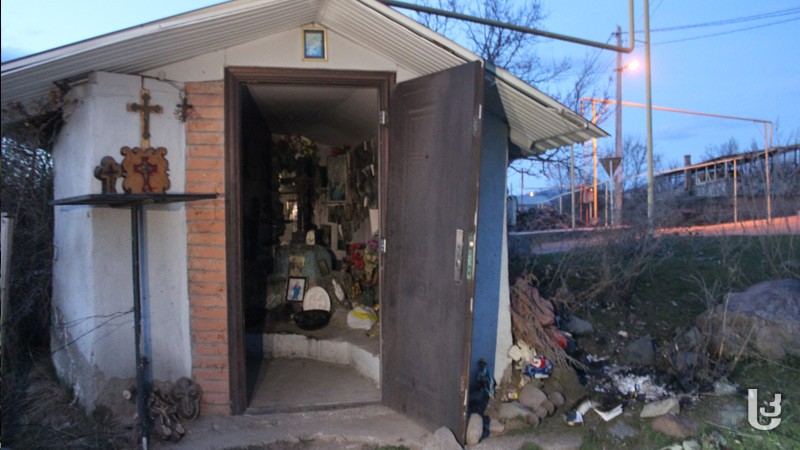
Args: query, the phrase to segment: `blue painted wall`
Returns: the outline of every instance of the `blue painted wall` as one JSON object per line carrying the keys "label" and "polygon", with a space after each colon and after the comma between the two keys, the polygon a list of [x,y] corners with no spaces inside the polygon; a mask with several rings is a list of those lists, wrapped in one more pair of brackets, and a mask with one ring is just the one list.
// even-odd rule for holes
{"label": "blue painted wall", "polygon": [[478,231],[476,242],[475,290],[470,371],[470,384],[474,383],[474,378],[478,368],[478,363],[482,358],[492,367],[495,359],[497,333],[502,249],[502,239],[505,232],[504,226],[508,127],[504,120],[491,113],[484,112],[482,127],[481,164],[479,180]]}

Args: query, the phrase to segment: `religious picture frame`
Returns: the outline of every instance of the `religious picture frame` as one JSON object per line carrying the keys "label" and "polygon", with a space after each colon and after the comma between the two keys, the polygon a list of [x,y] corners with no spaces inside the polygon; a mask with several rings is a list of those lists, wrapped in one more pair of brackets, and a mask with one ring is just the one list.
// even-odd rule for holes
{"label": "religious picture frame", "polygon": [[307,279],[306,277],[289,277],[287,282],[286,293],[286,301],[302,301],[304,297],[306,289]]}
{"label": "religious picture frame", "polygon": [[317,27],[302,28],[302,38],[303,60],[306,61],[328,61],[327,42],[327,34],[326,29]]}
{"label": "religious picture frame", "polygon": [[328,158],[328,185],[327,202],[330,204],[345,204],[349,203],[349,199],[348,163],[348,156],[346,154],[335,157]]}
{"label": "religious picture frame", "polygon": [[286,200],[284,207],[284,220],[291,221],[298,221],[298,200]]}
{"label": "religious picture frame", "polygon": [[291,277],[300,276],[304,273],[305,261],[305,257],[301,255],[290,255],[288,258],[288,275]]}

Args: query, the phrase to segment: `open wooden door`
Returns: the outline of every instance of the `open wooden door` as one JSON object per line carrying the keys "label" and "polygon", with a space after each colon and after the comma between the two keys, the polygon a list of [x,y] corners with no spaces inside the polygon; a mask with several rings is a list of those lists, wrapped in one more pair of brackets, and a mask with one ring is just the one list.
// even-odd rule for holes
{"label": "open wooden door", "polygon": [[384,286],[382,308],[382,397],[385,404],[434,428],[447,426],[463,444],[465,433],[473,299],[474,243],[476,237],[483,68],[478,61],[398,84],[390,97],[387,193],[385,236],[387,243],[382,280]]}

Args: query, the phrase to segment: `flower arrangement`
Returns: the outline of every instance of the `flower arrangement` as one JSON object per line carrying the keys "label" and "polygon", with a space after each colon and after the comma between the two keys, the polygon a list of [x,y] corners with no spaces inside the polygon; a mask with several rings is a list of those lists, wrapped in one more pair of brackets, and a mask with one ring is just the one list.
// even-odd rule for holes
{"label": "flower arrangement", "polygon": [[352,243],[348,248],[348,261],[350,264],[353,277],[357,280],[362,282],[367,285],[373,284],[378,266],[378,241],[373,239],[366,243]]}
{"label": "flower arrangement", "polygon": [[303,136],[290,134],[279,140],[274,143],[276,151],[273,151],[274,163],[277,168],[277,172],[285,172],[289,173],[296,172],[301,164],[301,159],[313,160],[318,157],[318,149],[315,143],[311,140]]}

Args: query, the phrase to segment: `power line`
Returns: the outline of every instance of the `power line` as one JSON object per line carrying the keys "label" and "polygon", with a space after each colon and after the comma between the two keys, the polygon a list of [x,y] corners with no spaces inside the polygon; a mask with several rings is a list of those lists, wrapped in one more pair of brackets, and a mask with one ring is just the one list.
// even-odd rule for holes
{"label": "power line", "polygon": [[[649,30],[652,32],[674,31],[695,28],[721,26],[751,21],[767,19],[792,15],[800,13],[800,8],[791,8],[787,9],[769,12],[760,14],[706,22],[668,27],[656,28]],[[642,34],[644,31],[635,31],[635,34]],[[622,34],[628,34],[628,31],[623,31]]]}
{"label": "power line", "polygon": [[800,13],[800,8],[792,8],[790,9],[755,15],[717,21],[686,25],[652,29],[651,32],[673,31],[696,28],[719,26],[728,25],[738,23],[786,16]]}
{"label": "power line", "polygon": [[701,39],[740,32],[752,30],[789,22],[800,20],[800,17],[780,21],[749,27],[739,29],[716,33],[708,34],[685,38],[661,42],[651,44],[653,45],[661,45],[673,43],[682,42],[699,39]]}

